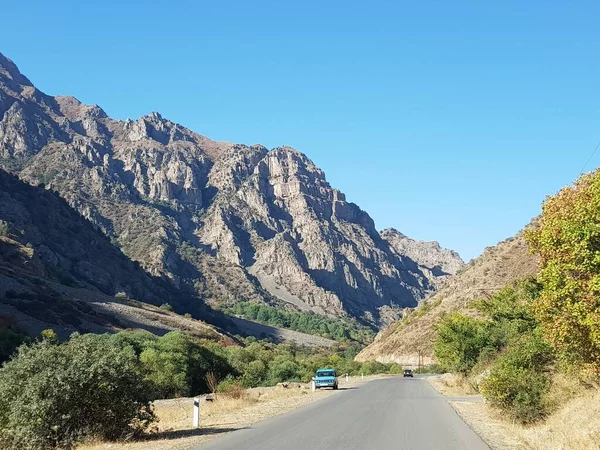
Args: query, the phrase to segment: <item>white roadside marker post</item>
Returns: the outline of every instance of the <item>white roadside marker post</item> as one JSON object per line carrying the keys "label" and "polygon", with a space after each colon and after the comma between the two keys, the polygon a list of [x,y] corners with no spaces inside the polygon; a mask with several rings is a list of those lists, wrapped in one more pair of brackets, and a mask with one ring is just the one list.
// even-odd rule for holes
{"label": "white roadside marker post", "polygon": [[361,373],[361,380],[364,380],[364,375],[365,374]]}
{"label": "white roadside marker post", "polygon": [[316,387],[315,382],[316,381],[312,380],[312,392],[315,392],[316,391]]}
{"label": "white roadside marker post", "polygon": [[346,377],[346,383],[348,383],[349,379],[348,373],[347,372],[345,379]]}
{"label": "white roadside marker post", "polygon": [[194,398],[193,422],[193,428],[198,428],[199,426],[199,419],[200,399],[198,398]]}

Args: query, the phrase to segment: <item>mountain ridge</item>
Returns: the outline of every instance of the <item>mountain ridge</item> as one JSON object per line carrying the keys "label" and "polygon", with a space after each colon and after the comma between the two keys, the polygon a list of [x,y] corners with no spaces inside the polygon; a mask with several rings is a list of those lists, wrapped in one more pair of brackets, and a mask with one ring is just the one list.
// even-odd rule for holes
{"label": "mountain ridge", "polygon": [[275,303],[341,317],[352,316],[373,324],[381,324],[397,317],[402,307],[413,306],[434,289],[435,276],[380,237],[370,216],[328,183],[324,173],[305,154],[286,146],[269,149],[261,145],[247,145],[213,141],[153,112],[134,120],[119,121],[109,118],[99,105],[85,105],[71,96],[48,96],[35,88],[4,55],[0,59],[0,165],[29,183],[57,191],[67,202],[111,238],[127,256],[139,262],[151,275],[168,278],[177,286],[189,286],[211,303],[220,304],[242,300]]}

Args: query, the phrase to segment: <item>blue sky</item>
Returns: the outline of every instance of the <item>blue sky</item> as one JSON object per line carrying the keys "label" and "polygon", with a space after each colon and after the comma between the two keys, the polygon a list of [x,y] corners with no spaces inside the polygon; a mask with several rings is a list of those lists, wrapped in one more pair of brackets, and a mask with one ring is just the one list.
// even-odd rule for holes
{"label": "blue sky", "polygon": [[[1,7],[0,48],[42,90],[50,95],[71,94],[86,103],[97,103],[115,118],[133,118],[154,111],[214,139],[273,147],[286,144],[305,152],[325,172],[330,182],[372,215],[378,229],[394,227],[415,238],[440,241],[442,245],[458,250],[465,259],[477,256],[484,248],[514,234],[539,212],[543,199],[575,179],[600,139],[600,33],[597,25],[599,2],[530,1],[526,2],[370,2],[160,1],[121,2],[106,0],[99,2],[62,1],[8,2]],[[589,163],[588,171],[600,165],[600,150]]]}

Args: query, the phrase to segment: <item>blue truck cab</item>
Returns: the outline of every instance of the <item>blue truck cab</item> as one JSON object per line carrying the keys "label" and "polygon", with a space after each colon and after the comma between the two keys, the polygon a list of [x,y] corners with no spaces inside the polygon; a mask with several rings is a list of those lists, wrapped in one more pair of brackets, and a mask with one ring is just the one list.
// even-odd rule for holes
{"label": "blue truck cab", "polygon": [[316,389],[327,387],[331,387],[332,389],[337,390],[338,388],[338,381],[336,375],[335,369],[329,368],[323,368],[317,370],[315,376],[313,380]]}

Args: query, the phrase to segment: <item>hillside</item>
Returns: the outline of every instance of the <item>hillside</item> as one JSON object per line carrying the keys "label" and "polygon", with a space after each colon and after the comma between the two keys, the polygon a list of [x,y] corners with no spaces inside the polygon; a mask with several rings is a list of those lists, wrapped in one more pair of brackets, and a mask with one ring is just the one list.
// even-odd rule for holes
{"label": "hillside", "polygon": [[269,150],[260,145],[250,146],[216,142],[153,113],[133,121],[112,120],[98,105],[84,105],[73,97],[49,96],[39,91],[8,58],[0,55],[0,165],[33,185],[41,185],[56,192],[153,276],[169,278],[175,285],[192,291],[212,304],[229,304],[239,300],[271,303],[282,301],[291,308],[344,317],[349,315],[377,326],[397,317],[401,307],[413,306],[433,290],[432,276],[406,254],[396,251],[379,235],[370,216],[329,185],[322,171],[302,153],[286,146]]}
{"label": "hillside", "polygon": [[527,245],[521,232],[515,236],[504,241],[493,247],[486,248],[483,254],[469,263],[456,275],[448,280],[437,292],[427,299],[414,311],[402,320],[379,333],[374,342],[364,349],[356,357],[357,361],[376,360],[382,362],[395,362],[402,365],[415,366],[419,363],[419,352],[422,356],[421,364],[429,364],[433,362],[432,340],[434,335],[434,325],[441,314],[456,311],[466,312],[469,301],[495,292],[510,283],[537,272],[537,260],[529,254]]}
{"label": "hillside", "polygon": [[[53,328],[64,336],[75,330],[99,332],[125,328],[144,328],[161,333],[175,328],[180,318],[156,307],[167,302],[182,314],[186,310],[196,317],[227,326],[232,325],[193,296],[173,286],[171,282],[148,275],[138,264],[131,261],[88,221],[82,217],[57,195],[44,189],[31,186],[0,169],[0,312],[5,316],[9,316],[34,335],[45,328]],[[196,320],[182,326],[205,337],[225,337],[222,333],[213,327]]]}

